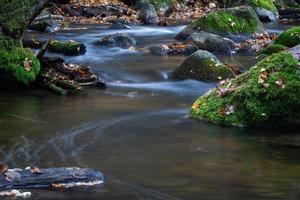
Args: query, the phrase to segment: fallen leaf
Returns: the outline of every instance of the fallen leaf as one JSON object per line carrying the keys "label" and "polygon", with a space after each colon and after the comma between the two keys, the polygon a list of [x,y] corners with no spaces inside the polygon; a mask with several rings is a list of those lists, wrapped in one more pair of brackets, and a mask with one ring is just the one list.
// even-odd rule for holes
{"label": "fallen leaf", "polygon": [[31,173],[36,174],[42,174],[42,172],[40,168],[36,167],[31,167],[30,169]]}
{"label": "fallen leaf", "polygon": [[30,60],[27,59],[29,58],[25,58],[25,61],[24,59],[23,64],[25,71],[31,71],[32,67],[32,61]]}
{"label": "fallen leaf", "polygon": [[8,171],[8,165],[4,164],[0,164],[0,173],[3,174]]}

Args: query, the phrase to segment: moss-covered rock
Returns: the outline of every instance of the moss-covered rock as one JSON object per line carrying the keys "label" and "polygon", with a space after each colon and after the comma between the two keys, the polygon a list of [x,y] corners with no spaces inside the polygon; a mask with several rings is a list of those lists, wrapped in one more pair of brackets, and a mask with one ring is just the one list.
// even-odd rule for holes
{"label": "moss-covered rock", "polygon": [[294,27],[285,31],[279,35],[277,39],[275,40],[274,44],[278,44],[283,45],[289,47],[293,47],[299,44],[300,44],[300,26],[296,27]]}
{"label": "moss-covered rock", "polygon": [[176,36],[176,39],[184,40],[190,35],[195,32],[203,31],[223,36],[229,35],[233,35],[250,34],[257,32],[263,32],[263,25],[259,20],[254,10],[250,7],[241,6],[241,7],[230,8],[222,11],[212,12],[205,16],[199,18],[191,23],[181,32]]}
{"label": "moss-covered rock", "polygon": [[62,53],[65,55],[84,55],[86,52],[86,46],[83,44],[73,41],[64,42],[58,41],[54,40],[56,41],[52,41],[49,46],[49,51],[57,53]]}
{"label": "moss-covered rock", "polygon": [[266,9],[272,11],[277,11],[277,9],[273,1],[271,0],[251,0],[252,6]]}
{"label": "moss-covered rock", "polygon": [[196,100],[191,110],[191,116],[203,120],[215,123],[237,126],[276,126],[286,122],[290,122],[298,116],[296,116],[300,108],[300,82],[298,62],[289,51],[284,51],[266,58],[253,67],[247,72],[231,80],[221,82],[217,87],[208,93]]}
{"label": "moss-covered rock", "polygon": [[0,82],[3,87],[5,83],[6,84],[23,85],[27,85],[31,82],[35,80],[40,70],[40,64],[38,60],[30,49],[26,49],[19,47],[15,47],[10,50],[2,49],[0,49]]}
{"label": "moss-covered rock", "polygon": [[226,78],[230,76],[231,75],[231,71],[223,64],[221,62],[218,58],[209,52],[204,50],[199,50],[188,57],[187,57],[183,63],[171,73],[170,78],[176,80],[190,79],[194,79],[204,81],[216,81],[221,78]]}
{"label": "moss-covered rock", "polygon": [[266,47],[262,49],[258,52],[257,51],[257,55],[272,55],[272,54],[280,52],[286,50],[287,48],[286,46],[278,44],[273,44],[269,45]]}

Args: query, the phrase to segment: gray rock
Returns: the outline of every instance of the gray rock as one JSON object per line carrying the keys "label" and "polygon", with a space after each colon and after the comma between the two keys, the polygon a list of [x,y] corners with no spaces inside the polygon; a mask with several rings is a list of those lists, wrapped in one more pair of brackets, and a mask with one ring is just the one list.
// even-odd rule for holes
{"label": "gray rock", "polygon": [[104,45],[109,47],[113,47],[128,48],[136,46],[136,42],[135,39],[127,34],[123,33],[117,33],[115,34],[109,35],[95,42],[97,43],[94,44],[99,45]]}
{"label": "gray rock", "polygon": [[187,44],[185,48],[165,48],[168,44],[164,45],[156,45],[149,47],[149,50],[152,54],[160,56],[165,55],[184,55],[186,56],[191,54],[195,52],[200,49],[195,45],[189,44]]}
{"label": "gray rock", "polygon": [[117,30],[122,29],[131,29],[131,27],[123,23],[114,23],[116,24],[112,24],[109,28],[110,29],[119,29]]}
{"label": "gray rock", "polygon": [[227,38],[224,38],[220,36],[202,31],[198,32],[196,32],[191,34],[187,39],[186,41],[194,43],[197,46],[201,49],[209,51],[216,52],[222,54],[231,54],[232,52],[235,48],[235,43],[231,40]]}
{"label": "gray rock", "polygon": [[259,19],[263,22],[275,22],[279,20],[279,16],[278,11],[271,11],[264,8],[254,7],[256,8],[254,8],[256,12],[259,17]]}
{"label": "gray rock", "polygon": [[140,11],[139,18],[142,22],[143,23],[147,25],[153,25],[158,23],[158,18],[157,13],[153,4],[147,3],[140,3],[138,7],[139,7]]}
{"label": "gray rock", "polygon": [[230,77],[231,73],[230,71],[216,56],[209,52],[204,50],[198,50],[198,51],[194,53],[185,59],[183,63],[170,74],[170,78],[176,80],[190,79],[194,79],[204,81],[217,81],[219,77],[223,78],[228,77]]}

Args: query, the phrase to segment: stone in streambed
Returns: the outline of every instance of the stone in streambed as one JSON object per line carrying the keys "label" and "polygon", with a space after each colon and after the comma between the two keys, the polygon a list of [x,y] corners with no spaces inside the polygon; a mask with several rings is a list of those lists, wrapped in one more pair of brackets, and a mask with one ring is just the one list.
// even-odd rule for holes
{"label": "stone in streambed", "polygon": [[299,67],[298,63],[300,58],[300,47],[299,45],[291,49],[274,54],[264,59],[254,66],[248,71],[241,75],[233,79],[220,82],[217,88],[198,98],[191,109],[191,116],[198,119],[208,121],[214,123],[235,126],[258,127],[266,127],[271,128],[284,126],[289,127],[292,125],[298,127],[300,126],[299,116],[300,106],[300,86]]}
{"label": "stone in streambed", "polygon": [[242,6],[238,7],[230,8],[220,11],[212,12],[206,15],[195,20],[191,23],[175,37],[179,40],[184,40],[189,37],[192,33],[203,31],[214,34],[222,36],[235,35],[250,35],[256,32],[263,32],[264,30],[263,25],[260,21],[252,7],[246,6]]}
{"label": "stone in streambed", "polygon": [[149,47],[149,50],[152,54],[160,56],[165,55],[189,55],[195,52],[200,49],[195,45],[190,43],[185,44],[181,43],[172,43],[168,44],[156,45]]}
{"label": "stone in streambed", "polygon": [[135,39],[127,34],[123,33],[118,33],[110,35],[109,35],[95,42],[96,45],[102,45],[110,47],[118,47],[122,48],[127,49],[131,47],[135,47],[136,46],[136,42]]}
{"label": "stone in streambed", "polygon": [[189,42],[191,42],[197,46],[198,46],[199,49],[205,50],[222,54],[231,54],[232,52],[235,48],[235,44],[232,40],[213,34],[202,31],[200,32],[196,32],[192,34],[188,37],[186,41]]}
{"label": "stone in streambed", "polygon": [[231,72],[216,56],[209,52],[204,50],[198,50],[198,51],[194,53],[185,59],[183,63],[170,74],[170,78],[174,80],[194,79],[202,81],[216,81],[220,78],[230,77],[231,76]]}
{"label": "stone in streambed", "polygon": [[299,44],[300,44],[300,26],[296,26],[298,27],[294,27],[285,31],[280,34],[279,35],[275,41],[274,44],[278,44],[283,45],[289,47],[293,47]]}

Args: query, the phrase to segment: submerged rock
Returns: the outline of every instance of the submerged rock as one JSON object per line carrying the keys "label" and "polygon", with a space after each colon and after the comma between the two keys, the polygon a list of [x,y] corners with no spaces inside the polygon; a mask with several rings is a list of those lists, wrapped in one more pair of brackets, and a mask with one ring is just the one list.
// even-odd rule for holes
{"label": "submerged rock", "polygon": [[190,79],[194,79],[204,81],[216,81],[221,78],[226,78],[230,76],[231,75],[231,71],[223,64],[221,62],[216,56],[209,52],[204,50],[198,50],[198,51],[194,53],[185,59],[183,63],[171,73],[170,78],[176,80]]}
{"label": "submerged rock", "polygon": [[185,43],[172,43],[168,44],[156,45],[149,47],[149,50],[152,54],[161,56],[162,55],[189,55],[195,52],[200,49],[195,45],[190,43],[183,44]]}
{"label": "submerged rock", "polygon": [[220,82],[216,89],[214,89],[197,99],[191,109],[191,116],[203,120],[219,124],[223,124],[235,126],[264,127],[268,127],[289,126],[290,123],[297,123],[298,114],[300,109],[300,85],[299,68],[298,64],[300,52],[300,46],[296,46],[295,48],[272,55],[261,61],[245,73],[233,79]]}
{"label": "submerged rock", "polygon": [[210,13],[205,16],[199,18],[191,23],[175,37],[177,38],[175,39],[184,40],[187,38],[193,33],[203,31],[210,33],[216,34],[221,36],[234,35],[242,35],[251,34],[257,32],[263,32],[264,30],[262,23],[259,21],[258,17],[255,12],[251,7],[247,6],[241,6],[239,7],[229,8],[224,10]]}
{"label": "submerged rock", "polygon": [[110,47],[118,47],[127,49],[131,47],[135,47],[136,46],[136,42],[135,39],[127,34],[123,33],[117,33],[115,34],[109,35],[95,42],[97,43],[94,44],[99,45],[104,45]]}
{"label": "submerged rock", "polygon": [[235,48],[235,43],[231,40],[227,38],[224,38],[220,36],[202,31],[198,32],[196,32],[192,34],[188,37],[186,41],[188,42],[192,42],[193,43],[201,49],[205,50],[219,53],[224,54],[231,54],[231,53]]}
{"label": "submerged rock", "polygon": [[131,29],[131,27],[123,23],[117,22],[119,23],[115,23],[110,26],[109,29]]}

